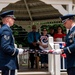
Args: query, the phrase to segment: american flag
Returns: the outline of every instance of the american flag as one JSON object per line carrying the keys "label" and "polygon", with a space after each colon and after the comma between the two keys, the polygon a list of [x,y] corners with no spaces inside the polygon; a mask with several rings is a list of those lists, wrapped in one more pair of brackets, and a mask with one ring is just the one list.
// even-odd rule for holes
{"label": "american flag", "polygon": [[60,48],[61,49],[65,47],[66,45],[66,43],[64,42],[54,42],[54,44],[59,44]]}
{"label": "american flag", "polygon": [[59,43],[60,49],[64,48],[66,45],[65,41],[64,43]]}

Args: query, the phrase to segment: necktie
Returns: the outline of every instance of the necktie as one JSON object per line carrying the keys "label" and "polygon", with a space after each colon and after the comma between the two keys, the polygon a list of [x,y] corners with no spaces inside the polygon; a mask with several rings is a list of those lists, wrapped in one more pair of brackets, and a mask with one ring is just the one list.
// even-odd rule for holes
{"label": "necktie", "polygon": [[33,32],[34,42],[36,42],[36,32]]}

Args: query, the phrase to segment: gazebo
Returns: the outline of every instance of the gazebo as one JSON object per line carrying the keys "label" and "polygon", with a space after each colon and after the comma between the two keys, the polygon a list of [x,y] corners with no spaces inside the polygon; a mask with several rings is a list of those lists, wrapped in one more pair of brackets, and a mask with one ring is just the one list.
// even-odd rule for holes
{"label": "gazebo", "polygon": [[43,22],[51,22],[49,23],[57,22],[55,23],[60,22],[62,21],[58,18],[62,15],[64,15],[70,13],[75,13],[75,0],[5,0],[7,1],[3,0],[0,0],[0,6],[1,4],[0,9],[0,13],[7,10],[14,10],[14,13],[16,17],[16,23],[15,21],[16,24],[21,26],[27,30],[28,31],[31,29],[28,29],[28,26],[32,27],[30,26],[37,22],[38,24],[37,28],[39,29],[40,27],[40,23]]}
{"label": "gazebo", "polygon": [[[39,24],[42,22],[48,22],[53,23],[54,22],[58,23],[62,21],[58,18],[61,16],[67,14],[72,14],[73,13],[74,15],[75,11],[75,0],[0,0],[0,6],[1,4],[0,9],[0,13],[7,10],[14,10],[14,13],[16,17],[15,25],[16,24],[23,27],[24,28],[29,31],[30,31],[30,27],[29,30],[28,27],[29,25],[31,27],[33,24],[37,22],[38,23],[37,28],[39,29],[41,25]],[[0,20],[1,22],[1,18]]]}

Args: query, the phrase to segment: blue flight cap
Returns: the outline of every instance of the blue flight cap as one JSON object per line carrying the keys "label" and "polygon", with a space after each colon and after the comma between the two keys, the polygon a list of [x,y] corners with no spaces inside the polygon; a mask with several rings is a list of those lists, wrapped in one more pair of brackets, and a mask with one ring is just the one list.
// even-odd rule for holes
{"label": "blue flight cap", "polygon": [[67,14],[69,15],[65,15],[60,17],[63,23],[65,23],[67,20],[72,19],[74,18],[75,14]]}
{"label": "blue flight cap", "polygon": [[8,10],[10,11],[6,11],[0,14],[0,17],[3,18],[8,16],[9,17],[13,17],[11,18],[15,19],[14,12],[13,10]]}

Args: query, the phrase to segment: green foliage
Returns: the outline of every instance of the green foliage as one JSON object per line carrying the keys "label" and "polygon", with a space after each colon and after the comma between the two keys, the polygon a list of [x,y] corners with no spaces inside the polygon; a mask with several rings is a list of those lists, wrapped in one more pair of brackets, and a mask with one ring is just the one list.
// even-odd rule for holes
{"label": "green foliage", "polygon": [[13,34],[15,39],[15,43],[19,46],[19,44],[22,44],[23,47],[27,47],[28,45],[27,37],[27,33],[25,29],[22,28],[22,27],[15,24],[10,28],[13,30]]}
{"label": "green foliage", "polygon": [[47,24],[49,25],[46,24],[41,26],[41,32],[43,28],[47,28],[48,34],[50,32],[50,28],[54,28],[55,32],[56,31],[58,26],[61,26],[63,29],[64,33],[66,33],[66,29],[63,25],[62,23],[56,23],[52,24]]}

